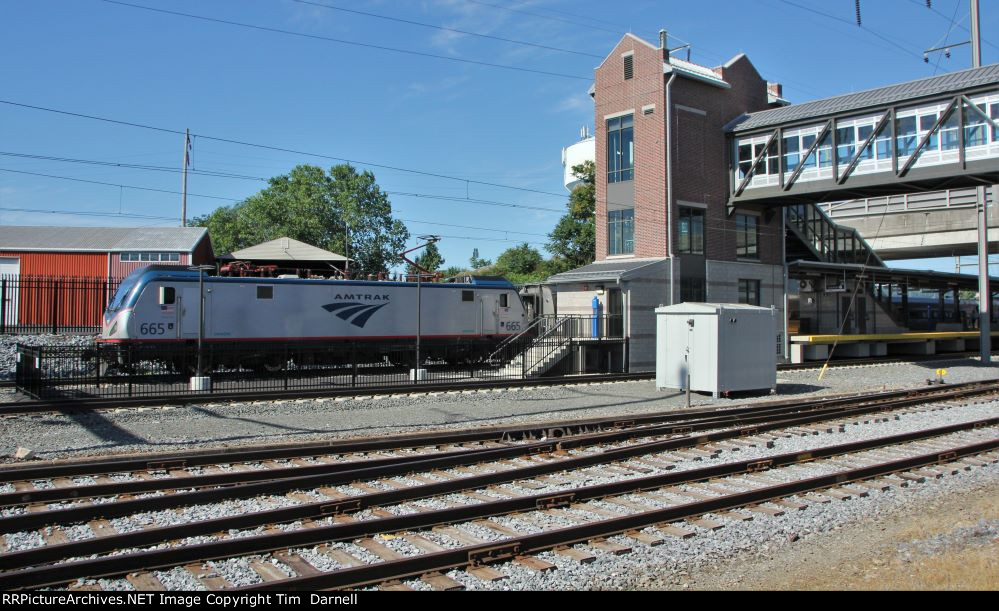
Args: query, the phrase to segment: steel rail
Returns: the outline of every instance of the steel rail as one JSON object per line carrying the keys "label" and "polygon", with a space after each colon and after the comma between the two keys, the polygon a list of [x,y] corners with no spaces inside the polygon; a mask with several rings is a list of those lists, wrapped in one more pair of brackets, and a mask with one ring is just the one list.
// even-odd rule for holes
{"label": "steel rail", "polygon": [[[468,449],[431,455],[421,454],[328,464],[264,469],[250,471],[83,485],[0,493],[0,507],[172,489],[176,490],[277,480],[295,477],[379,468],[383,469],[405,464],[422,464],[428,459],[447,461],[454,457],[468,457],[468,464],[482,460],[476,456],[485,453],[490,456],[502,448],[489,447]],[[662,434],[676,434],[752,422],[767,422],[772,419],[818,410],[841,409],[843,405],[872,404],[900,395],[895,391],[890,397],[879,395],[858,400],[823,402],[754,408],[729,412],[715,412],[702,418],[679,418],[671,422],[669,418],[641,424],[614,419],[602,421],[595,432],[581,432],[572,437],[559,436],[562,447],[583,447],[606,442],[608,430],[612,428],[615,440]],[[551,441],[509,447],[517,449],[503,454],[503,458],[512,458],[546,451]],[[146,461],[146,468],[167,469],[185,467],[182,462],[157,461]],[[47,477],[64,477],[65,473],[58,468],[46,469]],[[921,391],[952,396],[938,387]],[[26,481],[21,473],[19,479],[6,481]],[[622,431],[633,432],[621,438]],[[314,450],[309,456],[321,455]],[[39,478],[36,471],[30,479]],[[999,384],[990,389],[999,391]],[[973,386],[977,392],[981,384]],[[908,398],[910,393],[900,393]]]}
{"label": "steel rail", "polygon": [[291,591],[358,587],[371,585],[394,579],[402,579],[428,573],[510,559],[527,554],[538,553],[560,546],[577,544],[658,524],[690,518],[712,512],[738,508],[809,491],[821,489],[932,464],[937,464],[999,448],[999,439],[953,448],[947,452],[926,454],[876,465],[845,470],[832,474],[696,502],[558,529],[504,540],[500,544],[490,543],[347,569],[315,576],[294,578],[235,588],[242,591],[279,590]]}
{"label": "steel rail", "polygon": [[[503,448],[479,450],[441,457],[423,457],[389,466],[365,467],[330,473],[323,473],[259,481],[194,491],[108,503],[84,505],[50,511],[21,513],[0,518],[0,533],[7,533],[59,523],[80,522],[94,519],[120,517],[141,512],[156,511],[200,504],[334,485],[345,485],[355,481],[374,479],[514,458],[532,454],[538,454],[657,435],[678,433],[674,424],[655,427],[647,427],[600,433],[555,441]],[[588,456],[565,459],[545,464],[543,473],[555,472],[577,464],[598,464],[610,461],[609,456],[629,457],[651,452],[692,447],[706,443],[835,418],[883,410],[889,407],[902,407],[927,402],[927,397],[920,395],[885,400],[859,401],[861,407],[834,407],[815,410],[804,416],[773,420],[768,415],[740,417],[739,422],[750,427],[691,437],[645,443]],[[503,471],[492,475],[503,481],[521,477],[533,467]],[[951,398],[989,391],[975,390],[952,390],[943,398]],[[717,428],[719,423],[710,422],[699,428]],[[324,504],[336,506],[339,501]],[[415,490],[427,490],[424,485]],[[930,400],[940,400],[937,395]]]}
{"label": "steel rail", "polygon": [[655,412],[647,414],[553,421],[537,423],[480,427],[472,429],[402,434],[380,437],[270,445],[265,447],[229,448],[158,453],[153,455],[134,455],[80,459],[62,459],[43,465],[0,465],[0,483],[59,477],[106,474],[127,471],[200,466],[220,463],[223,457],[226,464],[333,454],[343,454],[488,441],[505,441],[521,439],[553,438],[611,428],[659,423],[667,419],[680,422],[718,414],[728,415],[765,413],[767,409],[796,406],[803,410],[855,401],[860,397],[868,398],[906,396],[914,392],[929,392],[942,389],[973,388],[995,383],[989,380],[924,388],[883,391],[867,394],[850,393],[802,401],[794,399],[745,404],[735,407]]}
{"label": "steel rail", "polygon": [[[514,498],[447,509],[270,534],[37,566],[54,559],[51,549],[87,549],[87,555],[100,550],[71,543],[10,553],[0,558],[3,565],[29,566],[0,574],[0,590],[61,585],[76,578],[109,577],[141,569],[151,570],[189,563],[359,538],[386,532],[396,532],[544,508],[551,508],[588,500],[762,470],[935,437],[968,430],[999,425],[998,417],[885,437],[705,467],[699,469],[644,477],[563,491]],[[763,497],[756,491],[645,513],[553,532],[562,534],[551,545],[569,544],[716,510],[756,503],[813,489],[902,470],[998,448],[999,438],[955,450],[939,451],[918,457],[889,462],[877,467],[865,467],[831,475],[766,489],[773,495]],[[460,565],[438,564],[442,557],[453,563],[455,556],[442,553],[366,566],[317,577],[294,578],[261,586],[282,589],[352,587],[399,577],[462,566],[470,563],[506,558],[493,550],[518,543],[519,539],[457,550]],[[396,490],[376,495],[395,502]],[[525,545],[519,553],[528,553],[542,549]],[[592,535],[591,528],[615,526]],[[99,544],[102,538],[79,543]],[[137,541],[145,533],[130,533]],[[685,508],[696,513],[675,513]],[[437,564],[423,564],[430,559]]]}

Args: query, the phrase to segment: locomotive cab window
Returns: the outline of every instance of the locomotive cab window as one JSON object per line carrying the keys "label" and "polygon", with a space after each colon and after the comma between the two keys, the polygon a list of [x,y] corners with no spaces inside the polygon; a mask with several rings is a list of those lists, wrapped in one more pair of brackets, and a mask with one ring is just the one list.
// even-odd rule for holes
{"label": "locomotive cab window", "polygon": [[461,302],[470,302],[474,301],[474,291],[466,290],[461,291]]}
{"label": "locomotive cab window", "polygon": [[176,291],[175,287],[159,287],[159,305],[165,305],[174,304],[176,299]]}
{"label": "locomotive cab window", "polygon": [[508,295],[506,294],[501,294],[499,297],[499,303],[500,307],[504,307],[504,308],[508,307]]}
{"label": "locomotive cab window", "polygon": [[257,299],[273,299],[273,286],[257,286],[256,289],[256,295]]}

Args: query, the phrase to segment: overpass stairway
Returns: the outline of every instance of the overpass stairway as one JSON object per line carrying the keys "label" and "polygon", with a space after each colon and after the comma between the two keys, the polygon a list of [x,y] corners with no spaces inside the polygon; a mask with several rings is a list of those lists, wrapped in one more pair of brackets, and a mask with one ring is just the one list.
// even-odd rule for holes
{"label": "overpass stairway", "polygon": [[[829,263],[848,264],[882,268],[886,267],[883,261],[869,244],[856,229],[840,225],[833,221],[820,206],[813,204],[797,204],[787,207],[786,259],[791,260],[805,259]],[[903,313],[893,306],[891,302],[878,298],[873,286],[869,286],[866,295],[899,327],[904,329],[907,325]]]}

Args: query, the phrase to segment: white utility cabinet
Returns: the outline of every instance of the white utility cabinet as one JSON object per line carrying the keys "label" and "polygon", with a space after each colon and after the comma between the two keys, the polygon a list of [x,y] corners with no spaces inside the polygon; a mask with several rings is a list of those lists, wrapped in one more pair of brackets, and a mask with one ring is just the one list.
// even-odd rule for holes
{"label": "white utility cabinet", "polygon": [[730,391],[776,390],[776,375],[777,353],[780,347],[776,333],[775,310],[768,308],[739,304],[701,303],[686,302],[657,308],[656,371],[657,388],[686,389],[688,371],[690,376],[690,390],[700,392],[710,392],[715,398]]}

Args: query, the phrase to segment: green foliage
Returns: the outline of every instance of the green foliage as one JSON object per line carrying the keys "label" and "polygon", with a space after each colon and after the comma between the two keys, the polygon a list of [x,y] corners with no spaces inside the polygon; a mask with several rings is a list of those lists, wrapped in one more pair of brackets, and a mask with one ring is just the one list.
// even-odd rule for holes
{"label": "green foliage", "polygon": [[[430,272],[434,272],[438,271],[445,261],[441,255],[435,243],[431,242],[424,248],[419,256],[415,260],[421,267]],[[410,273],[416,273],[418,270],[410,266]]]}
{"label": "green foliage", "polygon": [[479,252],[477,248],[474,248],[472,255],[470,259],[470,265],[472,269],[477,269],[485,267],[488,267],[492,265],[492,261],[485,259],[479,257]]}
{"label": "green foliage", "polygon": [[444,278],[450,278],[465,274],[467,270],[459,266],[450,266],[441,271]]}
{"label": "green foliage", "polygon": [[539,251],[525,242],[519,246],[510,248],[500,254],[494,267],[515,274],[528,274],[535,271],[543,263],[543,258]]}
{"label": "green foliage", "polygon": [[328,173],[318,166],[302,165],[296,167],[288,174],[271,178],[267,188],[232,206],[223,206],[209,214],[194,219],[191,225],[208,227],[214,248],[219,253],[229,252],[285,236],[328,250],[349,256],[353,261],[350,269],[364,274],[380,272],[401,260],[395,255],[403,249],[410,234],[402,222],[392,218],[391,205],[386,194],[381,191],[370,171],[360,173],[347,163],[331,167]]}
{"label": "green foliage", "polygon": [[583,182],[571,192],[567,205],[568,213],[563,216],[550,234],[547,249],[558,259],[563,260],[568,269],[579,267],[592,263],[595,257],[596,242],[595,237],[595,164],[591,161],[587,161],[582,164],[573,166],[572,171],[574,176]]}

